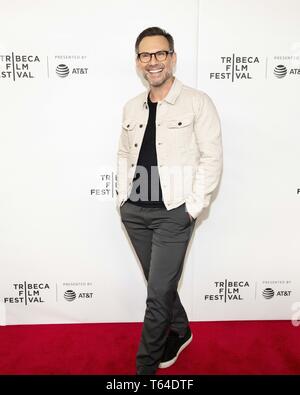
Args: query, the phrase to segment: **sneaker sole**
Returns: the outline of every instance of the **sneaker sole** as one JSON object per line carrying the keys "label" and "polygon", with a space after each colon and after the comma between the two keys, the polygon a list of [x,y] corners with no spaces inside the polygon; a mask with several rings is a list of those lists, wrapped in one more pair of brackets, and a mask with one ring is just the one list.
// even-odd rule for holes
{"label": "sneaker sole", "polygon": [[174,364],[176,361],[179,355],[183,350],[185,348],[190,344],[193,338],[193,337],[192,333],[191,336],[179,349],[175,357],[174,358],[170,360],[165,362],[161,362],[158,367],[159,368],[167,368]]}

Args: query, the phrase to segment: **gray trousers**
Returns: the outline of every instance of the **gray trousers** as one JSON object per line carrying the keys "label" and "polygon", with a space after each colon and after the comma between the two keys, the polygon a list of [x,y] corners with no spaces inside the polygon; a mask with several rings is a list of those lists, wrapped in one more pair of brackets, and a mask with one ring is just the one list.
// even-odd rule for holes
{"label": "gray trousers", "polygon": [[168,335],[170,329],[184,335],[189,324],[187,315],[178,295],[177,289],[183,267],[186,252],[195,224],[196,220],[191,220],[186,210],[185,203],[174,209],[140,207],[127,201],[120,208],[121,219],[142,266],[147,283],[147,299],[141,338],[136,357],[136,364],[137,370],[141,369],[149,374],[154,374],[160,362]]}

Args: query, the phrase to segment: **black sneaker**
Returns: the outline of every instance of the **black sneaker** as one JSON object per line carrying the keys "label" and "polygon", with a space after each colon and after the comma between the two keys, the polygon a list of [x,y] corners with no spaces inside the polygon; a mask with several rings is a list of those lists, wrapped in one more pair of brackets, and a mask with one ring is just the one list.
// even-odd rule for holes
{"label": "black sneaker", "polygon": [[161,368],[167,368],[174,364],[182,350],[188,346],[192,340],[193,336],[189,326],[186,333],[183,337],[179,337],[178,333],[174,332],[175,331],[170,330],[167,340],[164,353],[160,363],[158,367]]}

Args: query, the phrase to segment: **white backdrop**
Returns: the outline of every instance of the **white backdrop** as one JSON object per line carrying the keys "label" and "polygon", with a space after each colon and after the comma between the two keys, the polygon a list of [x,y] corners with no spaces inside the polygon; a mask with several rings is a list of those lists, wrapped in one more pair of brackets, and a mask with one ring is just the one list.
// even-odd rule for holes
{"label": "white backdrop", "polygon": [[300,27],[298,20],[300,5],[297,0],[277,1],[192,0],[188,2],[167,0],[139,1],[103,0],[73,1],[1,1],[0,30],[0,178],[0,325],[75,322],[128,322],[143,321],[146,293],[146,283],[139,263],[115,208],[115,180],[117,143],[121,129],[122,107],[127,100],[145,89],[135,70],[134,45],[137,35],[148,26],[161,26],[173,35],[178,58],[176,76],[186,84],[207,92],[216,104],[222,123],[224,154],[224,171],[216,199],[198,220],[186,259],[179,291],[190,320],[292,319],[300,293],[298,274],[299,245],[297,227],[300,221],[299,145]]}

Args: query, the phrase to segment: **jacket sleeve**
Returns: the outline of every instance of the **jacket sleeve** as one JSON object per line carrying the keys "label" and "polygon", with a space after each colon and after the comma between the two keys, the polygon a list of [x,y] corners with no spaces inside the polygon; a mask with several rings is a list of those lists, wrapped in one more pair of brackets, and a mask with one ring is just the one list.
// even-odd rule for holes
{"label": "jacket sleeve", "polygon": [[203,209],[209,205],[212,193],[217,186],[219,182],[223,164],[223,155],[222,146],[221,127],[220,120],[215,106],[211,99],[204,91],[202,97],[198,104],[197,113],[194,124],[194,130],[200,156],[199,162],[192,182],[192,193],[187,197],[186,202],[187,209],[195,219]]}
{"label": "jacket sleeve", "polygon": [[126,109],[124,105],[122,115],[122,121],[121,132],[119,136],[118,142],[117,155],[117,162],[116,185],[116,203],[118,207],[127,191],[126,192],[127,186],[127,161],[130,147],[129,146],[128,133],[123,127],[124,122],[126,118]]}

